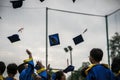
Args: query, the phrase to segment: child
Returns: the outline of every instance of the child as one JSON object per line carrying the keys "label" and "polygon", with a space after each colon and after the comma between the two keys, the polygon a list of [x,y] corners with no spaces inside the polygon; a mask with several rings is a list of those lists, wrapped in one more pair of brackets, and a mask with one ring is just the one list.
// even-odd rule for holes
{"label": "child", "polygon": [[57,72],[52,74],[52,80],[66,80],[66,77],[63,71],[57,71]]}
{"label": "child", "polygon": [[4,62],[0,61],[0,80],[4,80],[5,78],[4,79],[3,74],[6,68],[6,66]]}
{"label": "child", "polygon": [[111,67],[112,71],[114,72],[116,76],[116,80],[120,80],[120,56],[118,56],[114,58],[112,62]]}
{"label": "child", "polygon": [[114,80],[114,76],[111,70],[104,64],[100,64],[101,59],[102,61],[103,55],[103,51],[101,49],[97,48],[93,48],[90,52],[90,54],[89,59],[92,64],[85,70],[85,72],[87,76],[86,75],[86,80]]}
{"label": "child", "polygon": [[40,61],[37,61],[37,63],[35,67],[35,69],[36,69],[38,74],[41,78],[41,80],[48,80],[48,75],[47,71],[43,65]]}
{"label": "child", "polygon": [[14,78],[17,73],[17,65],[14,63],[12,63],[7,66],[7,70],[8,78],[7,76],[5,80],[17,80]]}
{"label": "child", "polygon": [[29,59],[24,60],[24,63],[18,66],[18,72],[20,73],[19,78],[19,80],[33,80],[32,74],[34,74],[34,64],[32,56],[32,53],[27,49],[26,51],[29,56]]}

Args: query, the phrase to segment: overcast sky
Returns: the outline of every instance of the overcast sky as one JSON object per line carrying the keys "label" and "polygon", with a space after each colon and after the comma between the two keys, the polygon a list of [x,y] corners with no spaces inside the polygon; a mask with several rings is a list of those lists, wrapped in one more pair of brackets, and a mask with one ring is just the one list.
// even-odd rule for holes
{"label": "overcast sky", "polygon": [[[22,7],[17,9],[13,9],[11,4],[9,1],[11,0],[0,0],[0,18],[1,16],[0,23],[0,61],[4,61],[6,65],[9,63],[14,62],[18,64],[22,63],[22,61],[28,57],[25,51],[27,49],[29,49],[33,54],[34,61],[41,60],[45,66],[46,64],[46,12],[45,14],[46,7],[57,9],[70,11],[84,13],[92,14],[101,15],[103,16],[111,13],[116,10],[120,8],[120,0],[78,0],[74,3],[70,0],[46,0],[42,3],[38,0],[25,0]],[[91,16],[79,14],[69,13],[51,10],[48,10],[48,35],[54,34],[58,32],[60,40],[60,45],[50,47],[48,39],[48,64],[51,64],[51,67],[56,68],[64,69],[67,65],[67,60],[68,58],[70,62],[70,54],[65,52],[64,48],[70,45],[73,47],[72,55],[73,59],[73,66],[74,64],[76,71],[82,64],[82,62],[89,61],[88,59],[89,53],[92,48],[100,48],[103,50],[104,54],[103,62],[107,63],[107,51],[106,34],[105,17]],[[115,34],[113,33],[115,32],[120,32],[120,27],[119,29],[120,21],[120,11],[118,11],[118,12],[110,16],[109,17],[109,33],[110,37]],[[10,41],[6,38],[14,34],[19,34],[21,41],[16,42],[14,43],[10,43]],[[77,45],[75,45],[72,39],[81,34],[83,37],[85,41]],[[21,31],[23,32],[18,32],[19,28],[23,28],[25,29]],[[86,33],[82,34],[86,28],[88,29]]]}

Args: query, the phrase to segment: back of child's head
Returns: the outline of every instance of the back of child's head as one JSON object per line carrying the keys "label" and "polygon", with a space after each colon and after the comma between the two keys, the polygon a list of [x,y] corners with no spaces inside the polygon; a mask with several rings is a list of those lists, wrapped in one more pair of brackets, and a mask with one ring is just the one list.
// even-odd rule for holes
{"label": "back of child's head", "polygon": [[118,56],[114,58],[111,65],[111,68],[113,72],[118,73],[120,70],[120,56]]}
{"label": "back of child's head", "polygon": [[56,79],[62,79],[60,78],[64,75],[62,71],[58,71],[57,73],[56,71]]}
{"label": "back of child's head", "polygon": [[8,64],[7,69],[7,73],[9,74],[13,74],[14,76],[17,72],[17,65],[14,63],[10,63],[12,64]]}
{"label": "back of child's head", "polygon": [[24,63],[20,64],[17,68],[19,73],[21,73],[25,68],[25,64],[27,63]]}
{"label": "back of child's head", "polygon": [[103,55],[103,51],[101,49],[97,48],[94,48],[90,51],[90,55],[95,61],[100,62],[102,59]]}
{"label": "back of child's head", "polygon": [[0,74],[1,76],[4,72],[6,68],[6,66],[4,62],[2,61],[0,61]]}
{"label": "back of child's head", "polygon": [[63,71],[57,71],[56,74],[56,79],[54,80],[61,80],[63,76],[65,76]]}

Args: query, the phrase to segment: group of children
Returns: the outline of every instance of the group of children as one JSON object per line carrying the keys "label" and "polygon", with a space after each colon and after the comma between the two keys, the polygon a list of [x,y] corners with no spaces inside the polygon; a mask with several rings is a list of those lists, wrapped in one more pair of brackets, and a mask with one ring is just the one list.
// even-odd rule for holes
{"label": "group of children", "polygon": [[[3,77],[3,74],[6,68],[6,66],[4,62],[2,61],[0,61],[0,80],[17,80],[15,77],[15,76],[17,73],[18,70],[19,74],[19,80],[58,80],[62,78],[64,76],[65,77],[64,73],[62,72],[64,71],[59,71],[53,74],[56,74],[56,76],[52,79],[45,68],[40,61],[37,61],[36,65],[34,67],[33,56],[32,58],[32,53],[27,49],[26,51],[29,57],[29,58],[23,61],[25,62],[17,66],[15,63],[10,63],[7,67],[7,72],[8,76],[7,77]],[[36,74],[34,70],[36,69]],[[57,75],[57,74],[59,74],[59,78]],[[57,79],[58,77],[59,79]]]}
{"label": "group of children", "polygon": [[[18,70],[19,74],[19,80],[66,80],[65,73],[64,75],[65,71],[58,70],[55,74],[54,72],[52,76],[51,77],[48,73],[47,69],[45,69],[45,68],[40,61],[37,61],[36,65],[34,66],[33,58],[32,57],[32,53],[28,50],[26,50],[27,53],[29,57],[28,59],[24,60],[24,63],[23,63],[18,66],[14,63],[9,64],[7,67],[7,71],[8,75],[7,77],[3,77],[3,74],[6,68],[6,64],[5,66],[4,62],[0,61],[0,80],[17,80],[14,77],[16,74]],[[120,80],[120,57],[115,57],[113,61],[112,60],[111,69],[105,64],[101,64],[100,61],[102,60],[103,56],[103,51],[101,49],[97,48],[93,48],[90,52],[89,60],[91,63],[88,67],[83,69],[82,71],[84,75],[83,75],[85,78],[85,80]],[[37,72],[35,74],[35,68]]]}

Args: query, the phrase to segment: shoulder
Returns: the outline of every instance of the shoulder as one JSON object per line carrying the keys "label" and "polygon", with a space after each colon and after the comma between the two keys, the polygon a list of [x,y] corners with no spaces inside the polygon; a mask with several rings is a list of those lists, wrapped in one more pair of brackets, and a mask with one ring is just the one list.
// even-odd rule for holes
{"label": "shoulder", "polygon": [[109,66],[106,64],[91,64],[85,71],[86,76],[89,72],[95,72],[99,71],[106,70],[110,71]]}

